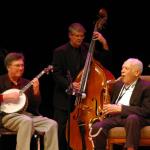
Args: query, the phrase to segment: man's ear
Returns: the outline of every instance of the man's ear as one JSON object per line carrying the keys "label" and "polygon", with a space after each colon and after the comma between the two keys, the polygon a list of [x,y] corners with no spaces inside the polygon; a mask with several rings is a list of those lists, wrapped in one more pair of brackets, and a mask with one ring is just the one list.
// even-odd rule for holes
{"label": "man's ear", "polygon": [[137,78],[140,74],[140,71],[138,70],[135,71],[135,75]]}

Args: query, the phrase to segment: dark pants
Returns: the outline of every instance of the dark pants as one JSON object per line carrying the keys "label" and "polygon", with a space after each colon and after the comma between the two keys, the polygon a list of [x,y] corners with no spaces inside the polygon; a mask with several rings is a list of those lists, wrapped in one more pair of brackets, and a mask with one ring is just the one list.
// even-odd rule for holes
{"label": "dark pants", "polygon": [[101,127],[101,129],[102,129],[99,134],[95,137],[93,137],[94,147],[95,145],[95,150],[105,150],[106,148],[106,142],[109,130],[114,127],[125,127],[126,132],[126,136],[127,142],[126,140],[125,148],[131,147],[135,147],[133,148],[137,149],[139,143],[140,135],[140,129],[144,126],[146,125],[146,120],[141,117],[138,116],[134,114],[131,115],[130,114],[127,118],[123,118],[119,115],[114,116],[109,118],[107,118],[100,122],[96,122],[92,127],[92,135],[95,135]]}
{"label": "dark pants", "polygon": [[59,150],[68,150],[68,145],[66,139],[66,126],[68,118],[68,111],[66,111],[59,109],[55,109],[54,112],[54,119],[57,121],[58,125],[58,134],[59,146]]}

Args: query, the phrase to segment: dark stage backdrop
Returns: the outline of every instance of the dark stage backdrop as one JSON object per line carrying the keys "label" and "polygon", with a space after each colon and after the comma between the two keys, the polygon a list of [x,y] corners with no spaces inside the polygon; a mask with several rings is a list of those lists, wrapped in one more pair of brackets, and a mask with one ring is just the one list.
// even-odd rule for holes
{"label": "dark stage backdrop", "polygon": [[[150,48],[149,43],[149,24],[148,22],[150,11],[147,7],[148,6],[148,2],[133,0],[135,1],[129,2],[132,0],[97,0],[87,1],[83,0],[67,1],[63,1],[47,2],[23,3],[19,3],[15,4],[14,3],[1,4],[0,15],[0,74],[4,73],[5,71],[3,64],[3,59],[8,52],[16,51],[24,53],[26,60],[26,68],[25,72],[24,77],[31,79],[34,77],[43,69],[49,64],[51,64],[53,49],[58,46],[64,43],[68,40],[67,35],[67,29],[70,24],[74,22],[79,22],[84,25],[87,31],[86,41],[90,43],[95,21],[98,19],[98,12],[101,7],[105,7],[108,11],[108,37],[110,41],[110,45],[113,55],[113,61],[114,69],[113,73],[117,78],[120,74],[121,65],[124,60],[130,57],[136,57],[142,60],[144,64],[144,74],[149,74],[150,68],[146,67],[150,64],[148,52]],[[52,118],[53,112],[52,102],[53,90],[54,85],[51,73],[49,75],[45,75],[40,78],[41,87],[41,91],[43,99],[41,106],[41,113]]]}

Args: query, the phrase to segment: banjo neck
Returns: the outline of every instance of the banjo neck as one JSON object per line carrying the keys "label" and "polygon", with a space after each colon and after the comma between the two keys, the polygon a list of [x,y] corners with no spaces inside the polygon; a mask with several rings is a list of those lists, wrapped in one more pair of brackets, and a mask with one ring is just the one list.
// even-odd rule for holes
{"label": "banjo neck", "polygon": [[[42,75],[46,73],[47,75],[49,72],[49,71],[53,72],[53,66],[49,65],[49,66],[40,72],[35,78],[38,78],[39,79]],[[24,92],[32,86],[33,82],[33,80],[31,81],[25,86],[20,90],[20,94],[24,93]]]}
{"label": "banjo neck", "polygon": [[[24,93],[24,92],[32,86],[33,82],[33,80],[31,81],[25,86],[20,90],[20,94]],[[46,72],[42,71],[34,78],[38,78],[38,79]]]}

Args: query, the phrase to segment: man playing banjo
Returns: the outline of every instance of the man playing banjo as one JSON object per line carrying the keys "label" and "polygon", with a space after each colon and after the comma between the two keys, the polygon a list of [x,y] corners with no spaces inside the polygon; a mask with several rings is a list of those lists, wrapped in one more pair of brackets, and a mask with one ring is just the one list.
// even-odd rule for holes
{"label": "man playing banjo", "polygon": [[[38,131],[45,132],[44,137],[44,150],[58,150],[57,128],[57,123],[53,120],[46,117],[41,116],[39,113],[38,108],[41,101],[38,78],[34,78],[31,83],[32,87],[27,89],[24,93],[20,92],[22,88],[24,88],[29,82],[30,84],[29,80],[25,79],[22,77],[24,72],[24,57],[22,53],[18,53],[14,52],[13,53],[9,53],[5,58],[5,66],[8,72],[7,74],[3,75],[0,76],[0,93],[5,93],[0,96],[1,101],[2,99],[0,110],[0,111],[4,110],[2,108],[3,104],[11,102],[13,102],[18,105],[21,104],[21,100],[25,101],[25,106],[21,109],[19,109],[16,113],[12,110],[8,110],[2,112],[1,114],[2,120],[2,124],[4,127],[13,131],[17,131],[17,140],[16,149],[19,150],[30,150],[30,143],[32,135],[35,130]],[[16,100],[9,100],[13,93],[16,98],[18,97],[19,99],[15,101]],[[8,93],[5,91],[11,91],[12,93]],[[12,111],[12,113],[8,113],[6,112],[11,112]],[[18,95],[17,93],[18,90]],[[22,96],[25,95],[24,97]],[[8,96],[8,101],[7,99]]]}

